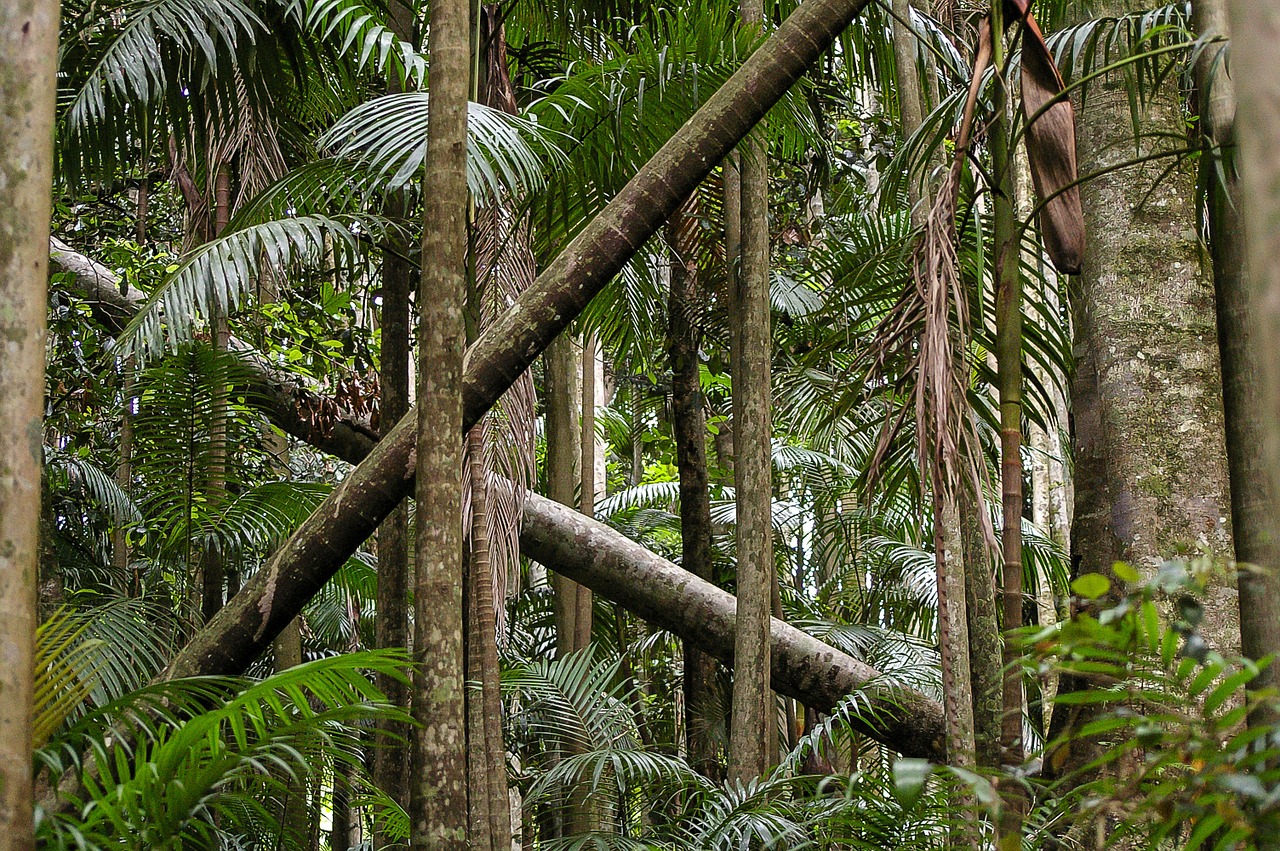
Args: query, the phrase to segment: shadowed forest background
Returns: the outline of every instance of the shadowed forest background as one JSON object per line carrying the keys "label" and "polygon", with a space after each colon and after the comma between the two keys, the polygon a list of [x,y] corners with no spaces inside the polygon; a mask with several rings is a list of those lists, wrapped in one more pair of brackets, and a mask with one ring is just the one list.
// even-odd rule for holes
{"label": "shadowed forest background", "polygon": [[0,0],[0,541],[0,849],[927,849],[1280,848],[1280,582],[1280,159],[1280,4],[1271,0],[782,0],[637,2],[522,0]]}

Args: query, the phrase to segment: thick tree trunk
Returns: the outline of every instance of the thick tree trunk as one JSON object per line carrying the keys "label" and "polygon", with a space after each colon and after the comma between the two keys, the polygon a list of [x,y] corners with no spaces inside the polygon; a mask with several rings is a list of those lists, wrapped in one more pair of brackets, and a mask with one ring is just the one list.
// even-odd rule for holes
{"label": "thick tree trunk", "polygon": [[[529,495],[520,544],[525,555],[548,564],[556,564],[577,581],[612,599],[654,625],[669,631],[732,667],[735,660],[735,597],[654,554],[605,525],[541,497]],[[942,761],[945,739],[943,710],[937,703],[913,691],[888,687],[880,673],[777,619],[772,624],[770,650],[772,681],[777,690],[819,710],[828,710],[842,697],[854,691],[864,691],[872,707],[860,724],[862,731],[902,754]]]}
{"label": "thick tree trunk", "polygon": [[[667,228],[667,241],[671,250],[667,342],[669,363],[672,374],[672,422],[680,484],[682,567],[701,579],[713,583],[712,536],[706,443],[707,429],[700,384],[700,316],[703,302],[693,239],[695,220],[685,215],[687,207],[674,214]],[[716,749],[706,719],[713,705],[711,700],[716,661],[687,642],[684,648],[683,688],[685,731],[689,763],[708,777],[719,775]]]}
{"label": "thick tree trunk", "polygon": [[[1237,573],[1242,654],[1255,660],[1280,652],[1280,553],[1280,508],[1267,443],[1273,439],[1274,424],[1268,402],[1267,331],[1259,322],[1267,306],[1252,287],[1244,222],[1240,221],[1243,200],[1234,154],[1236,107],[1233,78],[1225,54],[1226,44],[1210,44],[1201,55],[1195,69],[1200,101],[1201,130],[1214,152],[1204,158],[1216,298],[1235,552],[1241,570]],[[1195,0],[1196,31],[1206,39],[1230,37],[1224,0]],[[1273,665],[1251,684],[1250,691],[1280,685],[1280,671]],[[1251,724],[1273,724],[1277,717],[1263,704],[1258,704],[1250,715]]]}
{"label": "thick tree trunk", "polygon": [[[1135,152],[1129,99],[1123,80],[1114,77],[1090,83],[1086,110],[1078,110],[1080,167],[1087,236],[1083,269],[1073,296],[1076,367],[1072,382],[1075,473],[1075,510],[1072,527],[1073,574],[1101,573],[1121,585],[1110,569],[1115,561],[1127,561],[1147,572],[1163,557],[1207,549],[1222,556],[1230,554],[1226,458],[1211,282],[1203,270],[1196,231],[1195,176],[1184,166],[1162,175],[1167,163],[1121,169],[1091,180],[1089,176],[1133,158],[1179,149],[1184,124],[1174,80],[1155,92],[1139,117],[1140,149]],[[1211,643],[1230,654],[1234,649],[1237,612],[1233,588],[1211,588],[1203,631]],[[1080,741],[1050,756],[1049,769],[1063,774],[1089,764],[1098,745]],[[1088,707],[1063,707],[1054,716],[1050,738],[1078,729],[1092,717]],[[1099,14],[1121,14],[1147,8],[1142,0],[1111,0],[1097,5]],[[1060,692],[1076,691],[1085,685],[1064,676]]]}
{"label": "thick tree trunk", "polygon": [[[734,468],[737,509],[737,572],[736,665],[733,687],[729,777],[742,783],[766,773],[769,767],[771,742],[777,740],[775,703],[770,687],[770,668],[765,657],[773,610],[773,586],[776,581],[772,536],[771,385],[772,340],[769,289],[770,241],[768,215],[768,145],[761,126],[741,150],[741,259],[733,304],[738,372],[733,375],[733,411],[737,450]],[[741,22],[747,26],[763,26],[763,0],[741,0]]]}
{"label": "thick tree trunk", "polygon": [[32,699],[40,541],[43,401],[45,356],[47,259],[45,251],[52,195],[53,129],[59,8],[57,0],[0,0],[0,337],[5,355],[0,361],[0,467],[0,673],[0,846],[17,851],[33,848],[32,751]]}
{"label": "thick tree trunk", "polygon": [[[866,4],[864,0],[807,0],[645,167],[592,223],[568,246],[511,311],[483,335],[467,356],[462,425],[469,429],[509,385],[658,228],[757,120]],[[408,415],[385,437],[301,526],[273,560],[187,646],[164,672],[166,677],[241,671],[351,555],[413,485],[412,459],[416,416]],[[358,450],[347,446],[348,458],[356,457]]]}
{"label": "thick tree trunk", "polygon": [[430,65],[432,94],[424,184],[424,226],[419,297],[419,354],[416,450],[416,527],[413,720],[419,725],[413,738],[414,777],[410,813],[410,845],[416,849],[468,849],[468,805],[463,636],[462,505],[463,361],[466,337],[465,323],[467,227],[466,128],[471,66],[471,6],[469,0],[437,0],[430,8]]}
{"label": "thick tree trunk", "polygon": [[[1238,132],[1241,153],[1248,269],[1244,293],[1247,324],[1244,338],[1232,341],[1255,358],[1259,392],[1248,409],[1257,420],[1261,446],[1237,447],[1243,451],[1258,453],[1252,459],[1259,469],[1271,472],[1271,488],[1258,484],[1259,505],[1249,518],[1249,548],[1258,547],[1247,559],[1258,559],[1265,572],[1241,577],[1241,630],[1244,653],[1254,658],[1280,653],[1280,590],[1276,589],[1280,560],[1275,551],[1280,535],[1280,416],[1280,351],[1276,344],[1280,330],[1280,275],[1275,260],[1280,235],[1275,226],[1280,208],[1280,167],[1274,155],[1275,140],[1280,136],[1280,112],[1277,80],[1273,70],[1280,29],[1280,9],[1275,2],[1258,3],[1229,0],[1230,22],[1235,35],[1232,54],[1240,101]],[[1236,393],[1246,389],[1237,383],[1251,379],[1244,370],[1231,376]],[[1280,678],[1274,667],[1267,677],[1273,686]],[[1260,540],[1269,546],[1257,546]]]}

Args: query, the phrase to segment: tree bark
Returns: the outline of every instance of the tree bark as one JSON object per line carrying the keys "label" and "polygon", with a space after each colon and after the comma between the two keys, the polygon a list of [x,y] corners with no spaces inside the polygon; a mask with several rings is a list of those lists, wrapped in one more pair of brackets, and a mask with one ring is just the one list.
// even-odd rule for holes
{"label": "tree bark", "polygon": [[[1275,75],[1275,51],[1280,39],[1280,3],[1228,2],[1234,35],[1231,56],[1239,93],[1239,139],[1243,186],[1244,231],[1247,236],[1244,285],[1226,307],[1230,311],[1243,310],[1247,325],[1233,333],[1234,356],[1229,359],[1224,346],[1224,375],[1240,408],[1229,409],[1234,421],[1228,432],[1240,457],[1231,459],[1234,488],[1244,492],[1254,484],[1257,504],[1248,508],[1248,527],[1243,541],[1249,553],[1236,552],[1240,560],[1257,563],[1263,571],[1240,574],[1240,637],[1244,654],[1256,659],[1280,653],[1280,554],[1275,553],[1280,539],[1280,436],[1280,385],[1280,336],[1280,276],[1275,260],[1280,241],[1275,225],[1280,218],[1280,167],[1274,156],[1276,134],[1280,129],[1280,84]],[[1273,664],[1258,687],[1280,683],[1280,673]],[[1235,484],[1236,466],[1249,465],[1248,479]],[[1255,374],[1262,394],[1248,393]],[[1254,374],[1241,362],[1251,355]],[[1255,431],[1247,444],[1243,429]],[[1257,722],[1267,722],[1266,714],[1256,713]],[[1270,487],[1261,481],[1270,469]]]}
{"label": "tree bark", "polygon": [[[228,450],[226,438],[229,397],[227,388],[220,384],[212,390],[210,413],[209,451],[205,492],[211,505],[217,506],[224,502],[226,497]],[[200,558],[201,604],[202,623],[207,623],[224,604],[227,575],[226,557],[218,546],[206,544]],[[213,177],[213,238],[219,236],[228,224],[231,213],[231,164],[223,161],[215,167]],[[211,343],[215,355],[221,356],[228,351],[230,338],[229,317],[226,310],[212,305],[209,318]]]}
{"label": "tree bark", "polygon": [[[381,343],[379,428],[383,437],[406,415],[410,406],[411,310],[410,300],[414,270],[409,258],[410,239],[398,237],[384,248],[382,267]],[[378,648],[403,648],[409,646],[409,571],[408,504],[402,501],[379,527],[376,542],[378,559],[375,643]],[[410,803],[410,749],[404,746],[412,737],[410,724],[394,721],[379,721],[374,739],[372,782],[407,812]],[[391,28],[399,39],[410,42],[414,39],[415,20],[410,4],[394,0],[389,5]],[[410,709],[410,686],[394,677],[379,675],[376,683],[391,704],[406,710]],[[390,199],[387,216],[402,219],[409,213],[406,192]],[[380,818],[373,823],[373,847],[384,848],[392,843]],[[402,88],[395,77],[389,87],[393,92]]]}
{"label": "tree bark", "polygon": [[[735,663],[735,597],[661,558],[605,525],[541,497],[529,495],[521,538],[522,553],[544,563],[557,565],[576,580],[613,599],[653,625],[668,630],[730,666]],[[941,706],[913,690],[889,687],[878,671],[775,619],[771,628],[770,658],[772,681],[779,691],[819,710],[829,710],[842,696],[864,689],[872,708],[860,723],[861,731],[901,753],[940,761],[944,758],[945,728]]]}
{"label": "tree bark", "polygon": [[45,250],[52,197],[53,131],[59,13],[57,0],[0,0],[0,339],[5,351],[0,363],[0,467],[0,660],[0,823],[0,846],[17,851],[33,848],[32,749],[33,679],[40,541],[47,262]]}
{"label": "tree bark", "polygon": [[416,849],[469,849],[464,656],[463,650],[462,489],[463,378],[464,374],[467,228],[466,137],[471,65],[471,5],[469,0],[436,0],[430,8],[430,68],[432,92],[424,182],[424,228],[422,246],[422,279],[419,294],[419,354],[416,450],[416,526],[413,719],[419,725],[413,738],[414,782],[410,797],[410,846]]}
{"label": "tree bark", "polygon": [[[571,336],[562,334],[548,346],[544,358],[547,387],[546,398],[546,473],[548,497],[566,506],[576,506],[576,491],[580,482],[581,440],[580,418],[581,406],[580,364],[575,341]],[[561,658],[585,647],[579,642],[582,632],[578,626],[580,588],[576,584],[557,573],[552,580],[554,595],[553,603],[557,656]]]}
{"label": "tree bark", "polygon": [[1013,161],[1010,152],[1009,98],[1002,76],[1005,72],[1004,26],[1001,1],[993,2],[993,66],[996,70],[995,118],[989,135],[994,179],[998,184],[995,191],[996,321],[1001,450],[1003,628],[1005,633],[1003,658],[1004,674],[1002,729],[1002,758],[1006,765],[1021,765],[1024,755],[1022,736],[1023,682],[1013,633],[1022,626],[1023,569],[1022,558],[1023,473],[1021,460],[1023,383],[1022,360],[1022,286],[1020,241],[1018,237]]}
{"label": "tree bark", "polygon": [[[467,356],[462,427],[470,428],[501,393],[663,223],[714,166],[866,4],[866,0],[807,0],[640,172],[593,222],[564,250],[514,308],[481,337]],[[201,630],[166,669],[165,677],[241,671],[350,556],[412,487],[414,472],[412,460],[416,417],[410,414],[391,431],[298,529],[276,557],[243,588],[206,629]]]}
{"label": "tree bark", "polygon": [[[1223,43],[1207,45],[1195,67],[1202,132],[1213,151],[1204,157],[1216,302],[1235,555],[1240,568],[1237,575],[1242,655],[1256,660],[1280,652],[1280,528],[1280,506],[1267,447],[1275,432],[1268,400],[1267,330],[1260,322],[1269,304],[1251,284],[1260,278],[1249,273],[1249,249],[1241,216],[1243,204],[1235,147],[1236,102],[1233,79]],[[1197,32],[1205,39],[1230,37],[1225,0],[1197,0],[1193,5]],[[1248,686],[1251,692],[1280,685],[1280,671],[1273,664]],[[1251,724],[1270,725],[1278,719],[1267,703],[1257,703],[1250,712]],[[1267,203],[1251,197],[1249,203]],[[1252,161],[1245,167],[1258,168]]]}
{"label": "tree bark", "polygon": [[[1184,166],[1162,175],[1167,163],[1121,169],[1093,179],[1089,176],[1132,159],[1177,149],[1185,128],[1174,80],[1153,93],[1139,116],[1140,148],[1135,150],[1130,104],[1124,81],[1114,76],[1090,83],[1086,110],[1078,110],[1081,187],[1087,234],[1083,269],[1072,295],[1076,366],[1072,381],[1075,506],[1071,535],[1073,575],[1100,573],[1111,578],[1118,593],[1122,585],[1110,567],[1124,560],[1149,573],[1162,557],[1207,551],[1221,555],[1230,554],[1226,458],[1211,284],[1202,267],[1196,228],[1195,176]],[[1231,587],[1211,588],[1202,630],[1211,643],[1229,654],[1235,648],[1237,607]],[[1098,744],[1079,741],[1050,755],[1048,769],[1061,775],[1090,764]],[[1062,707],[1054,714],[1050,739],[1078,729],[1092,717],[1088,707]],[[1147,8],[1140,0],[1111,0],[1096,5],[1098,14],[1118,15]],[[1083,683],[1065,676],[1059,686],[1062,693],[1083,688]]]}
{"label": "tree bark", "polygon": [[[679,476],[681,527],[681,567],[701,579],[713,583],[712,536],[706,443],[707,431],[700,382],[700,314],[702,303],[695,244],[691,238],[695,221],[685,215],[686,207],[674,214],[667,227],[667,243],[671,247],[667,347],[672,379],[672,422]],[[719,774],[717,753],[705,720],[711,708],[715,661],[688,642],[684,647],[683,687],[685,732],[689,762],[701,773],[711,778]]]}
{"label": "tree bark", "polygon": [[[773,586],[776,581],[772,536],[771,394],[772,333],[769,293],[768,146],[761,124],[741,149],[741,258],[734,301],[738,371],[733,377],[733,414],[737,450],[734,468],[737,510],[737,571],[736,666],[733,686],[729,778],[743,783],[765,773],[769,769],[770,742],[777,739],[775,703],[770,686],[770,667],[765,657],[773,611]],[[742,0],[739,13],[744,26],[763,26],[763,0]]]}
{"label": "tree bark", "polygon": [[[381,355],[380,374],[380,425],[384,436],[408,412],[410,405],[410,291],[413,269],[407,259],[394,250],[385,254],[382,269]],[[408,606],[409,572],[408,504],[401,501],[377,530],[377,608],[375,624],[375,644],[380,648],[408,647],[409,630]],[[374,744],[372,778],[375,784],[404,809],[409,806],[410,751],[403,745],[410,740],[411,728],[407,723],[380,720]],[[389,676],[379,676],[377,684],[391,704],[407,710],[410,705],[409,685]],[[380,819],[374,822],[374,847],[384,847],[390,843]],[[397,205],[403,213],[403,201]]]}

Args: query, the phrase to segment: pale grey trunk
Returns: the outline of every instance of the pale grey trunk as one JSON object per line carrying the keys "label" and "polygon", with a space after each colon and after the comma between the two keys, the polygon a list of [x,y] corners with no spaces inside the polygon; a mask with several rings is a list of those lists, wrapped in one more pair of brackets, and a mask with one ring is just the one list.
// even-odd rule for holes
{"label": "pale grey trunk", "polygon": [[[1112,577],[1111,564],[1125,560],[1147,573],[1163,558],[1207,550],[1222,557],[1231,553],[1219,357],[1216,343],[1212,281],[1204,268],[1196,231],[1195,176],[1185,164],[1171,171],[1153,188],[1169,161],[1116,171],[1088,180],[1088,176],[1135,158],[1181,148],[1184,124],[1174,79],[1154,93],[1139,115],[1140,147],[1135,153],[1129,98],[1122,78],[1113,77],[1090,84],[1086,108],[1078,111],[1080,168],[1087,237],[1083,270],[1072,298],[1076,366],[1071,388],[1074,414],[1075,504],[1071,541],[1074,575],[1096,572]],[[1219,649],[1230,654],[1236,649],[1237,617],[1233,588],[1217,587],[1210,591],[1203,633]],[[1100,743],[1078,740],[1048,761],[1061,772],[1087,766]],[[1051,737],[1079,729],[1092,716],[1088,707],[1063,707],[1053,718]],[[1122,14],[1147,7],[1141,0],[1112,0],[1094,5],[1098,14]],[[1061,691],[1083,689],[1084,684],[1064,676]]]}

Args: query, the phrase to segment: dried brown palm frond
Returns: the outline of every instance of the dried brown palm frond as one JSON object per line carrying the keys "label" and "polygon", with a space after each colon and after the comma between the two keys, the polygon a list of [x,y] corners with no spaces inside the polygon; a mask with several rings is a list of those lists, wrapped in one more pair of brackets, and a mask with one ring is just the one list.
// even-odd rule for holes
{"label": "dried brown palm frond", "polygon": [[1074,106],[1063,94],[1065,86],[1040,29],[1029,7],[1029,0],[1007,0],[1008,10],[1021,25],[1023,42],[1021,68],[1023,112],[1027,122],[1025,133],[1027,153],[1037,197],[1041,199],[1040,228],[1046,250],[1055,268],[1062,274],[1079,274],[1084,252],[1085,232],[1077,169]]}
{"label": "dried brown palm frond", "polygon": [[[463,505],[464,529],[472,530],[472,492],[481,483],[484,488],[489,559],[493,586],[493,600],[499,635],[505,630],[506,600],[516,589],[510,587],[511,576],[519,576],[519,536],[525,496],[535,474],[535,430],[536,402],[532,375],[525,371],[482,420],[478,439],[468,441],[467,453],[481,452],[483,465],[473,465],[464,460]],[[479,305],[478,326],[481,331],[507,311],[536,278],[536,262],[531,249],[529,223],[515,213],[515,202],[509,198],[505,203],[477,209],[473,220],[472,249]],[[505,40],[500,26],[482,33],[486,55],[485,104],[515,114],[517,108],[507,68]],[[493,8],[486,6],[484,21],[490,23],[494,16]],[[485,481],[478,483],[479,470],[483,468]]]}
{"label": "dried brown palm frond", "polygon": [[[982,494],[986,466],[978,463],[982,453],[967,403],[968,380],[969,300],[958,269],[956,218],[960,181],[972,141],[974,119],[983,76],[992,58],[992,38],[989,20],[980,25],[978,53],[951,169],[931,206],[912,257],[913,276],[870,348],[871,370],[885,374],[893,361],[901,370],[900,388],[912,395],[916,419],[918,456],[922,480],[930,483],[936,492],[954,498],[962,484]],[[882,431],[870,470],[873,480],[906,418],[907,408],[888,420]],[[983,511],[983,533],[994,546],[994,533]]]}

